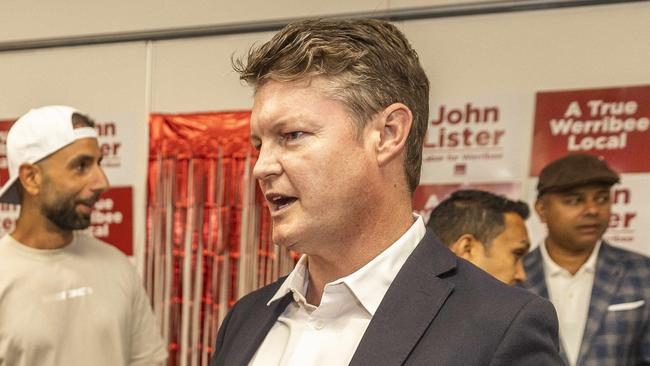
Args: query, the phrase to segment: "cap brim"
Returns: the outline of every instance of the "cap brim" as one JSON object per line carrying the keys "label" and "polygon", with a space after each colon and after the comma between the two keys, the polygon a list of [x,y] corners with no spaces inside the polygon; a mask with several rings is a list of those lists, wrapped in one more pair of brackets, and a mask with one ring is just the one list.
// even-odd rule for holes
{"label": "cap brim", "polygon": [[16,204],[20,204],[20,197],[17,185],[17,175],[7,181],[4,186],[0,190],[0,202],[5,203]]}
{"label": "cap brim", "polygon": [[597,178],[593,178],[576,181],[544,188],[544,189],[538,191],[538,198],[547,193],[558,193],[563,192],[579,187],[590,185],[603,185],[612,186],[620,182],[620,178],[610,177],[601,177]]}

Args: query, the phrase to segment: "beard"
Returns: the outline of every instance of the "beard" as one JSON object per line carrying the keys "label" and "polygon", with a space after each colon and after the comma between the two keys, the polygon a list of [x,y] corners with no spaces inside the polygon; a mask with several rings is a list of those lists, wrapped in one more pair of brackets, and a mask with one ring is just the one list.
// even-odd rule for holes
{"label": "beard", "polygon": [[99,197],[99,194],[96,194],[91,197],[86,199],[77,199],[74,197],[65,197],[52,204],[43,204],[41,207],[42,214],[62,230],[67,231],[86,229],[90,224],[90,214],[80,213],[76,211],[76,205],[81,203],[92,207]]}

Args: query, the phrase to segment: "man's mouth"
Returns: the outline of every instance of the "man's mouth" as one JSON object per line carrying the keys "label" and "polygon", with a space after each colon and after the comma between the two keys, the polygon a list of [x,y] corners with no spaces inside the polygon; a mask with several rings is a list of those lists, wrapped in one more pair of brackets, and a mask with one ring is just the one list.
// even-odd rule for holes
{"label": "man's mouth", "polygon": [[588,234],[595,233],[599,232],[602,228],[602,226],[598,224],[591,224],[589,225],[580,225],[579,224],[578,229],[580,232]]}
{"label": "man's mouth", "polygon": [[97,199],[91,198],[92,199],[88,199],[78,200],[76,202],[77,206],[80,206],[82,211],[87,214],[90,214],[92,211],[96,202],[97,202]]}
{"label": "man's mouth", "polygon": [[272,213],[278,212],[286,208],[298,200],[296,197],[288,196],[280,194],[274,193],[270,193],[265,195],[267,201],[269,205],[270,209]]}

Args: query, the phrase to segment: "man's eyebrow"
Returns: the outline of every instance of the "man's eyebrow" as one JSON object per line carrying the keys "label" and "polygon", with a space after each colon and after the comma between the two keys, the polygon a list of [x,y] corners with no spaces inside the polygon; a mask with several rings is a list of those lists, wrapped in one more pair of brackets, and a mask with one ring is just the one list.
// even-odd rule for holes
{"label": "man's eyebrow", "polygon": [[93,160],[96,158],[92,155],[88,154],[81,154],[74,156],[69,160],[73,162],[84,160]]}
{"label": "man's eyebrow", "polygon": [[67,165],[70,166],[77,164],[81,162],[95,161],[97,159],[100,163],[103,158],[103,154],[98,156],[98,157],[88,154],[80,154],[75,156],[70,159]]}
{"label": "man's eyebrow", "polygon": [[270,124],[270,125],[268,128],[269,131],[274,133],[280,131],[290,122],[285,119],[280,119],[282,120],[277,120]]}
{"label": "man's eyebrow", "polygon": [[[271,133],[275,133],[280,130],[284,128],[285,128],[286,125],[290,123],[290,121],[283,119],[279,120],[274,120],[269,123],[265,130]],[[251,132],[250,139],[253,141],[260,141],[261,137],[257,133]]]}
{"label": "man's eyebrow", "polygon": [[563,196],[575,196],[584,194],[584,193],[579,191],[573,190],[570,190],[566,191],[558,192],[558,195]]}

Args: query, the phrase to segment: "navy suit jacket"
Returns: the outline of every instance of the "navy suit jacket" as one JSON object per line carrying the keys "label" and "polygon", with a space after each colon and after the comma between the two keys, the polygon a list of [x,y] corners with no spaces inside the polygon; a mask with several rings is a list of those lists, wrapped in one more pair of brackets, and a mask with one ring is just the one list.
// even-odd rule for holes
{"label": "navy suit jacket", "polygon": [[[603,242],[597,257],[596,269],[586,325],[576,366],[629,366],[650,365],[650,258],[612,246]],[[526,256],[524,262],[528,280],[525,286],[540,296],[549,298],[543,267],[543,260],[539,247]],[[562,351],[562,357],[568,365],[566,355]]]}
{"label": "navy suit jacket", "polygon": [[[429,229],[425,236],[404,264],[389,288],[363,336],[349,365],[354,366],[412,365],[471,366],[476,365],[489,366],[553,366],[562,364],[558,351],[557,318],[553,307],[549,302],[526,290],[505,285],[479,269],[454,255],[435,238]],[[236,303],[221,325],[211,366],[244,366],[248,364],[278,317],[292,300],[290,294],[268,306],[266,304],[278,289],[282,280],[249,294]]]}

